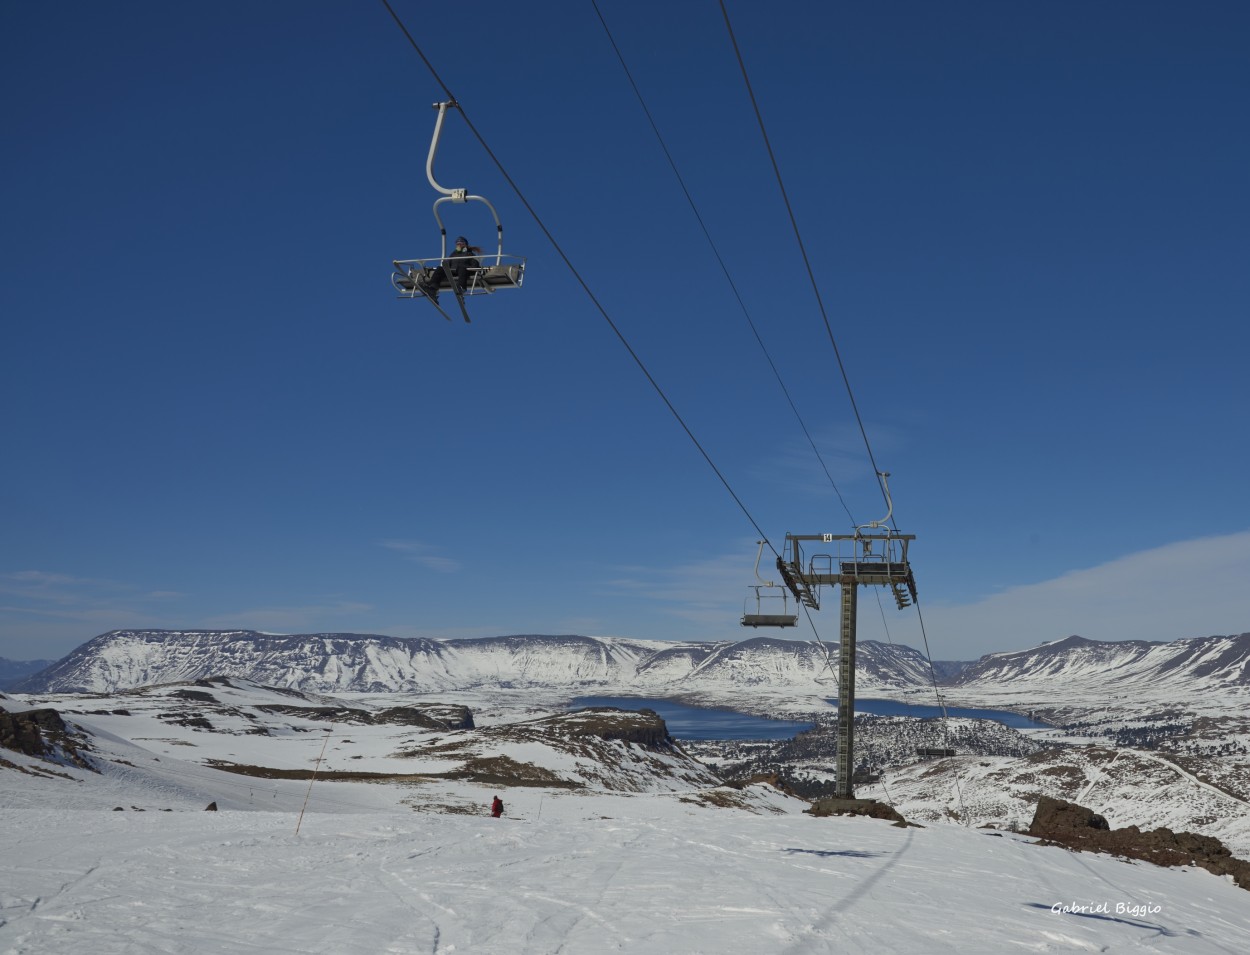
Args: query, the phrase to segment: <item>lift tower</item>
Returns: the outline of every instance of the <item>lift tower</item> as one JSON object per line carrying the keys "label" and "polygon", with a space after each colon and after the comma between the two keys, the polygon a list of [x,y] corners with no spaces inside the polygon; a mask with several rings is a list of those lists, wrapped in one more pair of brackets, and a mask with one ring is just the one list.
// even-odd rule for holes
{"label": "lift tower", "polygon": [[[916,600],[916,586],[908,558],[908,545],[916,536],[898,533],[875,522],[859,528],[852,534],[787,535],[784,547],[777,559],[777,567],[784,583],[799,603],[814,610],[819,610],[821,588],[826,585],[841,586],[841,599],[836,798],[853,799],[852,776],[854,767],[853,756],[857,594],[859,585],[888,586],[900,610]],[[804,554],[804,543],[828,545],[829,553]]]}

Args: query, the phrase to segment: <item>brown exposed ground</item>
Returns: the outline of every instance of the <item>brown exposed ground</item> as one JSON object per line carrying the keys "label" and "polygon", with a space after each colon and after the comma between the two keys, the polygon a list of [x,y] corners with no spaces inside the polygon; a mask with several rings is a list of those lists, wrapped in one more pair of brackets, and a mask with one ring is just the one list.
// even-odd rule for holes
{"label": "brown exposed ground", "polygon": [[816,801],[808,811],[812,816],[822,817],[836,815],[856,815],[889,820],[900,826],[909,825],[906,821],[893,807],[875,800],[861,799],[844,799],[833,797],[826,797]]}
{"label": "brown exposed ground", "polygon": [[1105,818],[1077,804],[1042,796],[1028,832],[1046,844],[1058,845],[1077,850],[1099,852],[1146,861],[1163,866],[1198,866],[1218,875],[1230,875],[1240,887],[1250,889],[1250,863],[1233,857],[1228,849],[1216,838],[1187,832],[1176,833],[1165,827],[1143,832],[1136,825],[1112,830]]}

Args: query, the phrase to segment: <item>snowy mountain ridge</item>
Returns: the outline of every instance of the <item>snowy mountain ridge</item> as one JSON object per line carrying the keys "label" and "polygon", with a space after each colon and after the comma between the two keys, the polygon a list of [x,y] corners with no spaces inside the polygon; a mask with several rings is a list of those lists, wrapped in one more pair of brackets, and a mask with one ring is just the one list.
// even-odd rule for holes
{"label": "snowy mountain ridge", "polygon": [[[828,695],[832,675],[820,645],[761,637],[739,642],[691,643],[648,641],[609,637],[525,635],[474,639],[407,639],[365,634],[268,635],[250,631],[188,631],[118,630],[98,636],[52,666],[14,685],[18,692],[110,692],[152,684],[226,676],[251,680],[265,685],[322,692],[432,692],[479,687],[589,687],[631,693],[716,691],[758,686],[800,691],[805,695]],[[927,662],[909,647],[864,641],[858,648],[861,686],[872,689],[920,687],[929,683]],[[836,661],[836,648],[829,648],[830,660]]]}
{"label": "snowy mountain ridge", "polygon": [[13,684],[52,665],[55,661],[45,659],[25,661],[19,661],[0,657],[0,690],[6,689]]}
{"label": "snowy mountain ridge", "polygon": [[[737,642],[687,643],[573,635],[520,635],[473,639],[408,639],[369,634],[334,633],[278,635],[246,631],[115,630],[92,639],[56,663],[11,685],[18,692],[109,692],[152,684],[227,675],[273,686],[320,692],[433,692],[488,687],[587,688],[632,695],[739,696],[744,690],[810,698],[833,696],[837,645],[759,637]],[[1178,698],[1214,691],[1250,690],[1250,633],[1162,642],[1099,642],[1076,636],[1027,650],[987,655],[962,669],[946,684],[961,700],[1009,695],[1036,700],[1053,699],[1055,695],[1157,692],[1162,686]],[[864,640],[857,647],[857,684],[860,695],[932,690],[932,673],[923,655],[908,646]]]}
{"label": "snowy mountain ridge", "polygon": [[1213,690],[1250,686],[1250,632],[1232,636],[1215,636],[1167,642],[1138,641],[1102,642],[1075,636],[1026,650],[988,655],[961,671],[951,685],[970,688],[1038,681],[1062,680],[1065,686],[1113,691],[1156,686],[1161,682],[1184,685],[1191,690]]}

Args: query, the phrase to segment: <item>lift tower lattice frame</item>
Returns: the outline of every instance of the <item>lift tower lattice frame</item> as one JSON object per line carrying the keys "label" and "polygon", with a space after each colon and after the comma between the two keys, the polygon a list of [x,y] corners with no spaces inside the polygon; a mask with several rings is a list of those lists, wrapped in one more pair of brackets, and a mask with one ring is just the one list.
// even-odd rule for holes
{"label": "lift tower lattice frame", "polygon": [[[857,529],[854,534],[787,535],[782,554],[777,558],[777,567],[783,581],[799,603],[819,611],[822,586],[842,586],[841,597],[836,798],[853,799],[855,672],[858,586],[889,586],[900,610],[911,605],[917,598],[915,581],[908,559],[908,546],[915,536],[898,533],[888,529],[869,534]],[[830,545],[833,552],[804,556],[803,541]]]}

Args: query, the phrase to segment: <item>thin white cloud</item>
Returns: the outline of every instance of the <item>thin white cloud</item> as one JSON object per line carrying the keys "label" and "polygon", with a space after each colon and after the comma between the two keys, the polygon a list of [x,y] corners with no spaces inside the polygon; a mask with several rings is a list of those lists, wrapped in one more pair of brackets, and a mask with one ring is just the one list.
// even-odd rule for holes
{"label": "thin white cloud", "polygon": [[139,626],[145,620],[149,612],[146,605],[181,598],[185,595],[172,591],[144,591],[133,585],[108,579],[77,577],[72,575],[34,570],[0,574],[0,595],[8,599],[0,607],[0,613],[5,613],[90,622],[117,620],[117,626]]}
{"label": "thin white cloud", "polygon": [[[782,489],[786,494],[836,499],[834,485],[858,522],[880,518],[881,498],[877,483],[865,452],[862,434],[856,425],[847,424],[818,430],[812,434],[811,443],[801,434],[787,440],[766,457],[767,467],[758,467],[754,472],[756,477]],[[876,453],[887,454],[906,445],[905,432],[895,427],[875,422],[868,426]],[[819,453],[819,459],[811,446],[813,441]],[[838,504],[838,513],[842,513],[842,505]]]}
{"label": "thin white cloud", "polygon": [[627,595],[656,604],[667,615],[705,627],[728,630],[735,625],[741,612],[742,599],[750,593],[746,586],[755,582],[753,571],[756,546],[746,541],[740,552],[665,568],[647,567],[619,567],[620,575],[603,583],[603,593],[607,596]]}
{"label": "thin white cloud", "polygon": [[972,658],[984,653],[1024,648],[1075,634],[1097,640],[1167,640],[1250,631],[1250,530],[1237,533],[1178,542],[1132,554],[1094,567],[1073,570],[1051,580],[1011,588],[969,604],[923,608],[931,639],[951,649],[933,650],[939,658]]}
{"label": "thin white cloud", "polygon": [[24,615],[29,617],[81,622],[95,626],[104,625],[109,629],[142,626],[152,618],[143,611],[117,606],[85,607],[77,609],[68,608],[62,609],[43,606],[26,606],[7,604],[0,606],[0,614]]}
{"label": "thin white cloud", "polygon": [[424,542],[408,539],[391,539],[378,542],[380,546],[403,555],[405,559],[419,564],[431,570],[441,573],[454,573],[463,569],[463,564],[457,560],[437,554],[437,548]]}
{"label": "thin white cloud", "polygon": [[275,632],[333,631],[338,626],[351,630],[361,629],[360,620],[373,612],[373,605],[326,595],[314,603],[261,606],[235,611],[187,607],[186,594],[163,590],[146,590],[123,582],[40,571],[20,571],[0,575],[0,625],[6,632],[6,643],[0,647],[0,657],[55,656],[102,632],[116,629],[165,628],[248,629]]}
{"label": "thin white cloud", "polygon": [[0,575],[0,594],[21,600],[70,605],[97,600],[103,596],[132,591],[136,589],[120,582],[96,578],[75,577],[71,575],[34,570],[24,570]]}
{"label": "thin white cloud", "polygon": [[[1250,531],[1167,544],[1037,583],[1011,587],[987,597],[960,605],[936,603],[922,590],[925,630],[935,659],[974,659],[983,654],[1021,649],[1074,634],[1107,641],[1137,639],[1161,641],[1250,631]],[[603,586],[604,596],[628,596],[653,603],[666,614],[704,629],[715,628],[730,634],[745,603],[752,602],[754,546],[744,545],[741,552],[665,568],[631,567]],[[887,640],[923,649],[924,640],[914,608],[897,611],[886,593],[881,608],[865,594],[860,601],[859,639]],[[824,608],[812,616],[822,634],[837,632],[836,590],[825,588]],[[767,556],[760,569],[764,578],[777,577]]]}

